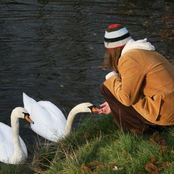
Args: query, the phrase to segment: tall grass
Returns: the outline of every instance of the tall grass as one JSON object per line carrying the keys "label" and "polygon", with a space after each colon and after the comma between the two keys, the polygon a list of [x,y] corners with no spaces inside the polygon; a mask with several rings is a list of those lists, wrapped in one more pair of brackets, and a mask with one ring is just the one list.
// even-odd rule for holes
{"label": "tall grass", "polygon": [[[70,135],[57,143],[46,143],[43,145],[38,145],[35,151],[32,163],[30,164],[28,172],[48,174],[86,174],[90,173],[97,174],[152,174],[172,174],[174,169],[174,128],[167,128],[160,132],[156,131],[148,134],[141,135],[131,132],[123,132],[115,127],[112,116],[104,116],[104,115],[96,119],[89,118],[75,131]],[[8,166],[1,169],[1,173],[6,174]],[[17,166],[16,169],[17,173],[22,174],[22,169]],[[8,169],[12,171],[14,169]]]}

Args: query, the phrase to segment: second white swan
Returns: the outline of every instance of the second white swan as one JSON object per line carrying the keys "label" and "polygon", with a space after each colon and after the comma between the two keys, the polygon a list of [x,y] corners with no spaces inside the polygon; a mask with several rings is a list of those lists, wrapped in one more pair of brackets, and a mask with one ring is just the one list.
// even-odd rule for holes
{"label": "second white swan", "polygon": [[35,100],[24,93],[23,94],[23,100],[24,106],[28,111],[30,114],[31,119],[33,120],[35,124],[31,124],[31,128],[34,132],[42,137],[51,141],[56,142],[61,138],[69,134],[71,130],[72,124],[75,116],[79,113],[89,113],[94,112],[97,108],[92,104],[88,102],[86,103],[82,103],[76,106],[72,109],[68,115],[67,120],[64,115],[59,108],[52,103],[48,101],[42,101],[36,102]]}

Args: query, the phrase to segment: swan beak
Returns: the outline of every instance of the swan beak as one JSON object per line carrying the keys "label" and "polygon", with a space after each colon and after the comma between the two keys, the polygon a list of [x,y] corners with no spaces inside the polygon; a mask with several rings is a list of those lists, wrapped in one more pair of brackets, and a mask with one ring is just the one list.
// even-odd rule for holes
{"label": "swan beak", "polygon": [[30,123],[34,124],[34,123],[33,119],[32,121],[29,115],[27,113],[24,118]]}
{"label": "swan beak", "polygon": [[94,113],[98,114],[99,113],[99,109],[95,106],[93,105],[88,107],[90,108],[92,113]]}

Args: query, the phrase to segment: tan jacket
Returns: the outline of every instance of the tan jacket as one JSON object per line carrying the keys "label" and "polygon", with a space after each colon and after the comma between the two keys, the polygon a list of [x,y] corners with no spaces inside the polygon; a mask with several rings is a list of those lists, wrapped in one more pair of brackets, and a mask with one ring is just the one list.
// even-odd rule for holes
{"label": "tan jacket", "polygon": [[171,65],[163,56],[158,53],[154,51],[150,51],[138,49],[132,49],[123,54],[119,60],[118,65],[118,69],[120,77],[115,75],[106,80],[104,84],[120,102],[124,105],[129,106],[133,106],[136,111],[141,114],[144,118],[153,123],[161,125],[174,125],[174,69]]}

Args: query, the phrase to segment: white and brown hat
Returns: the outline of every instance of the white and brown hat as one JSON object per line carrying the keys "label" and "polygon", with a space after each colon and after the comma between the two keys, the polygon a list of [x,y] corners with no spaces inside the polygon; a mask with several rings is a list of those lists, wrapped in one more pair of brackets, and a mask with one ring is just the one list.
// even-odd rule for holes
{"label": "white and brown hat", "polygon": [[127,42],[131,39],[132,39],[127,29],[120,24],[115,24],[108,26],[108,27],[105,32],[104,39],[104,44],[107,49],[112,49],[122,47],[124,47]]}

